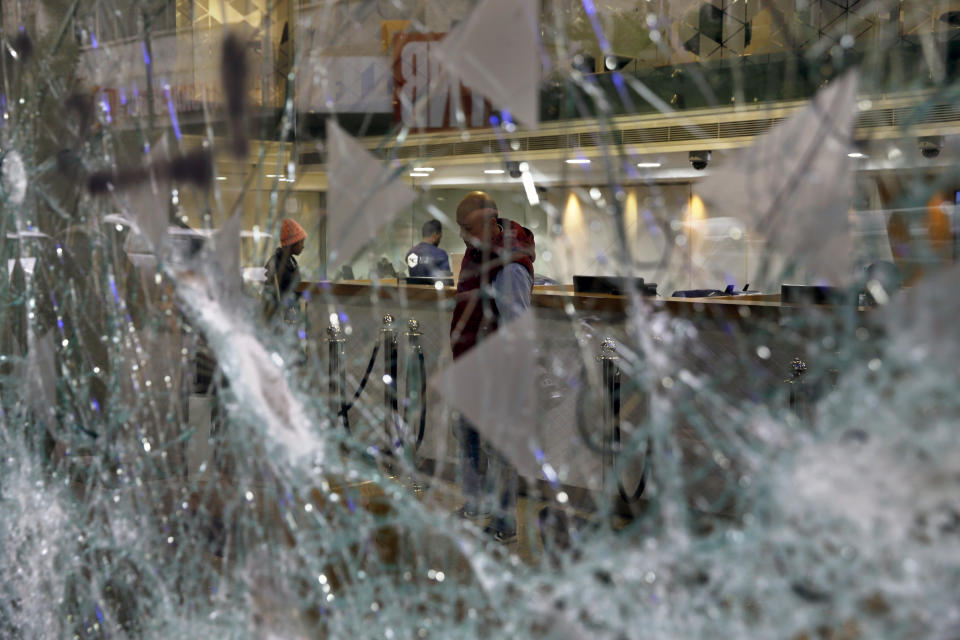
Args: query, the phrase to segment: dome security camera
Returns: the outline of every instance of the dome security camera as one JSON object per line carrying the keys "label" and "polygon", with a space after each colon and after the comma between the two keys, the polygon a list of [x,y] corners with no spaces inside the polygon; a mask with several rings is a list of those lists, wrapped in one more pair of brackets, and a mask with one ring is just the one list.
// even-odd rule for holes
{"label": "dome security camera", "polygon": [[519,168],[520,164],[518,161],[506,161],[506,167],[507,171],[510,177],[516,179],[521,177],[522,173]]}
{"label": "dome security camera", "polygon": [[925,158],[934,158],[940,155],[944,142],[944,141],[942,136],[927,136],[918,139],[918,146],[921,153]]}
{"label": "dome security camera", "polygon": [[711,160],[711,153],[708,149],[704,151],[693,151],[689,152],[689,160],[692,166],[696,170],[701,171],[705,169]]}

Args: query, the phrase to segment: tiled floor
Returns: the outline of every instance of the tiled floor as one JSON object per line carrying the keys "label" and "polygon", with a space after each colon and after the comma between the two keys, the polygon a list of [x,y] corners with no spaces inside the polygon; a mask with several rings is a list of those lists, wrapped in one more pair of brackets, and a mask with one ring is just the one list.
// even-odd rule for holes
{"label": "tiled floor", "polygon": [[[546,556],[540,520],[547,517],[546,508],[559,509],[565,516],[565,526],[557,527],[545,526],[548,544],[568,544],[568,539],[575,529],[583,526],[598,515],[578,510],[566,505],[561,505],[541,498],[521,495],[518,499],[516,510],[518,530],[516,539],[505,544],[510,551],[517,554],[523,561],[531,564],[541,562]],[[429,486],[411,487],[423,502],[438,510],[452,514],[463,505],[464,501],[461,491],[456,484],[437,478],[431,478]],[[472,521],[480,530],[491,521],[489,517],[474,519]],[[622,526],[625,522],[617,521],[613,526]]]}

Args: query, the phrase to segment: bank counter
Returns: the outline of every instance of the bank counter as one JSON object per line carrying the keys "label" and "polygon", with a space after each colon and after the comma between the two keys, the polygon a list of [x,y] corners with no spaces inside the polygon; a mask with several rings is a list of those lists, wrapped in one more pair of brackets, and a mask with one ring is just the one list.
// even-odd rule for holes
{"label": "bank counter", "polygon": [[[740,437],[739,409],[746,403],[767,403],[775,415],[783,410],[799,419],[813,419],[804,413],[814,394],[827,393],[839,374],[836,356],[846,339],[863,339],[868,315],[865,308],[780,304],[779,296],[758,295],[729,298],[656,298],[574,293],[571,286],[535,287],[531,307],[536,326],[538,438],[562,485],[591,493],[611,488],[611,462],[585,441],[610,442],[604,417],[603,344],[622,371],[619,405],[623,442],[627,442],[635,429],[664,424],[682,451],[680,463],[705,472],[689,499],[705,511],[728,509],[732,482],[740,482],[729,439]],[[327,328],[335,318],[342,326],[346,399],[351,398],[367,371],[372,350],[381,341],[385,315],[393,316],[398,337],[399,407],[420,388],[405,365],[415,359],[407,333],[409,320],[415,320],[426,376],[432,377],[452,362],[449,331],[456,288],[398,284],[390,280],[305,283],[302,288],[310,348],[320,361],[329,358]],[[456,461],[457,450],[450,405],[432,388],[427,390],[425,429],[418,455],[422,463],[449,473]],[[361,410],[385,415],[382,354],[375,362],[365,391],[346,416],[356,426]],[[633,450],[620,460],[618,483],[629,495],[642,479],[647,450]],[[415,430],[417,416],[407,416]],[[359,437],[378,438],[374,432]],[[633,350],[642,343],[643,354]]]}

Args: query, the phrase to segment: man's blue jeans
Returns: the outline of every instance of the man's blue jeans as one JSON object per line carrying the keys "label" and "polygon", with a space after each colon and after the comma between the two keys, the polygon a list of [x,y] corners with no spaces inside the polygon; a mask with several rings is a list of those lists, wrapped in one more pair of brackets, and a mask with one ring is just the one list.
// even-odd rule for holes
{"label": "man's blue jeans", "polygon": [[461,417],[457,426],[457,434],[460,445],[461,486],[465,497],[467,510],[482,513],[488,508],[492,508],[495,529],[505,531],[514,531],[516,527],[515,511],[518,491],[518,477],[516,469],[498,452],[484,442],[480,435],[467,420]]}

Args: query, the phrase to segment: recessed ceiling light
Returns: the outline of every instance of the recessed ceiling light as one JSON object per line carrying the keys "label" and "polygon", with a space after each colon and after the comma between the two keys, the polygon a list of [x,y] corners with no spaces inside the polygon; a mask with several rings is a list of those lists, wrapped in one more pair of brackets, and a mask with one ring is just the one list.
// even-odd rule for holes
{"label": "recessed ceiling light", "polygon": [[656,162],[641,162],[636,165],[639,168],[658,168],[662,166],[662,163]]}
{"label": "recessed ceiling light", "polygon": [[571,158],[564,161],[568,164],[577,164],[581,165],[590,164],[591,160],[586,158]]}
{"label": "recessed ceiling light", "polygon": [[412,171],[417,172],[431,172],[435,171],[435,168],[431,167],[417,167],[412,170]]}
{"label": "recessed ceiling light", "polygon": [[410,177],[430,177],[430,173],[420,172],[413,172],[409,173]]}
{"label": "recessed ceiling light", "polygon": [[505,170],[501,169],[487,169],[483,171],[485,172],[483,173],[490,175],[500,175],[505,173]]}
{"label": "recessed ceiling light", "polygon": [[851,152],[847,154],[849,158],[858,159],[862,159],[867,157],[867,155],[861,152]]}
{"label": "recessed ceiling light", "polygon": [[218,176],[217,175],[216,180],[221,181],[226,181],[228,178],[224,176]]}
{"label": "recessed ceiling light", "polygon": [[522,171],[522,181],[529,204],[532,206],[539,204],[540,200],[535,185],[532,174],[528,171]]}

